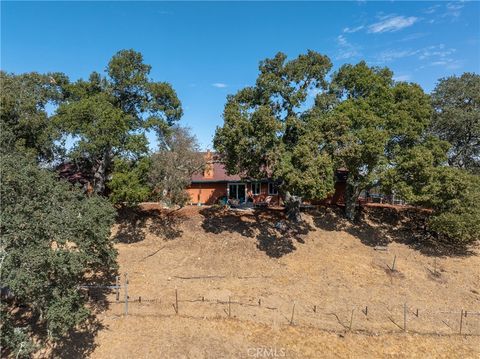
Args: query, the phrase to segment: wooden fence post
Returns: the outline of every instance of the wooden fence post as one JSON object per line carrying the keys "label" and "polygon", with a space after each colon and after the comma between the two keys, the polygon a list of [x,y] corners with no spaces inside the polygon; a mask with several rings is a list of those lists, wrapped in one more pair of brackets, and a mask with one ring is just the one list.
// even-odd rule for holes
{"label": "wooden fence post", "polygon": [[127,317],[128,313],[128,273],[125,273],[124,276],[125,295],[125,314]]}
{"label": "wooden fence post", "polygon": [[179,290],[175,289],[175,310],[177,315],[179,313],[178,300],[178,291]]}
{"label": "wooden fence post", "polygon": [[463,309],[461,310],[460,323],[459,333],[461,336],[462,332],[463,318],[464,313]]}
{"label": "wooden fence post", "polygon": [[229,295],[228,300],[228,316],[230,319],[231,315],[231,298]]}
{"label": "wooden fence post", "polygon": [[349,331],[353,330],[352,329],[353,317],[354,311],[354,307],[351,312],[351,318],[350,320]]}
{"label": "wooden fence post", "polygon": [[120,284],[120,276],[116,276],[116,303],[120,302],[119,301],[120,291],[119,292]]}
{"label": "wooden fence post", "polygon": [[292,313],[290,323],[290,325],[293,325],[294,318],[295,304],[296,304],[295,301],[293,302]]}

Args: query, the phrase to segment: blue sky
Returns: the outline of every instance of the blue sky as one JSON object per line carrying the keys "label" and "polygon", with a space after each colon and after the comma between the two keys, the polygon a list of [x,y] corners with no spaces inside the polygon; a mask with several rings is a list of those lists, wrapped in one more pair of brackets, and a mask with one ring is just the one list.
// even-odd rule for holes
{"label": "blue sky", "polygon": [[182,102],[185,114],[180,123],[192,128],[203,148],[211,147],[211,141],[216,127],[222,124],[222,113],[226,96],[255,81],[259,61],[280,51],[292,58],[309,49],[328,55],[336,68],[345,63],[356,63],[364,58],[370,65],[388,66],[393,70],[397,79],[417,82],[429,93],[439,78],[468,71],[480,73],[480,2],[365,2],[242,2],[134,2],[1,2],[1,69],[13,73],[63,71],[73,80],[87,77],[91,71],[103,71],[110,57],[120,49],[131,48],[143,53],[145,62],[152,65],[151,78],[172,83]]}

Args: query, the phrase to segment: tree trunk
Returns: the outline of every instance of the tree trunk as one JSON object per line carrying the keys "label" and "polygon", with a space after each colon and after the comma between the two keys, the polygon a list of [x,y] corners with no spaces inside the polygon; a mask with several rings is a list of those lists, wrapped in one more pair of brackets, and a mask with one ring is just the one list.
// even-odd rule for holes
{"label": "tree trunk", "polygon": [[301,198],[297,196],[292,196],[287,190],[285,197],[285,212],[288,220],[289,220],[295,223],[301,222],[302,219],[301,216],[300,210]]}
{"label": "tree trunk", "polygon": [[358,188],[355,186],[348,183],[347,182],[345,197],[345,215],[348,220],[353,222],[355,220],[357,213],[357,203],[359,194],[358,192]]}
{"label": "tree trunk", "polygon": [[95,167],[94,178],[93,182],[94,192],[101,195],[105,193],[106,182],[107,172],[107,168],[109,164],[109,156],[108,151],[105,151],[102,156],[101,159],[97,160],[97,164]]}

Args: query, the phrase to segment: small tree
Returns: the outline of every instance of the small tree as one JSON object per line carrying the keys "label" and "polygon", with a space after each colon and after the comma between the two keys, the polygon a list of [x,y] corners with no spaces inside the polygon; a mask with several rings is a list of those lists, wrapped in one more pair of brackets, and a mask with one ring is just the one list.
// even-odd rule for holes
{"label": "small tree", "polygon": [[432,94],[432,101],[434,112],[431,128],[432,132],[441,139],[449,142],[451,145],[448,155],[448,161],[451,166],[462,168],[472,171],[480,172],[480,75],[472,73],[465,73],[459,77],[454,76],[440,79]]}
{"label": "small tree", "polygon": [[153,191],[153,197],[171,205],[174,204],[182,206],[190,199],[186,190],[191,181],[192,175],[197,172],[202,171],[205,164],[205,160],[204,156],[199,150],[199,146],[196,137],[191,134],[188,128],[174,127],[160,138],[159,148],[158,152],[154,153],[151,158],[151,167],[148,176],[149,183]]}
{"label": "small tree", "polygon": [[333,190],[333,174],[332,161],[321,145],[324,134],[315,131],[309,123],[308,95],[314,90],[320,90],[326,87],[325,77],[332,65],[329,58],[313,51],[309,51],[288,62],[285,54],[279,53],[273,58],[262,61],[259,67],[260,72],[254,86],[245,88],[228,97],[224,112],[224,125],[216,130],[214,145],[217,151],[222,154],[228,172],[251,178],[260,178],[273,177],[280,182],[279,190],[286,195],[286,209],[289,218],[295,221],[300,220],[299,204],[301,195],[313,198],[323,198]]}
{"label": "small tree", "polygon": [[[27,357],[26,348],[34,349],[31,343],[26,342],[27,337],[34,335],[36,339],[44,340],[43,333],[48,333],[49,340],[56,341],[85,321],[90,311],[85,306],[86,299],[79,289],[79,285],[85,282],[87,275],[101,276],[116,268],[116,252],[109,238],[110,228],[114,221],[115,211],[107,201],[97,196],[88,198],[78,189],[65,182],[57,180],[53,174],[37,166],[34,161],[16,153],[2,154],[1,167],[2,180],[1,193],[1,232],[2,238],[0,255],[2,287],[7,287],[14,296],[13,304],[2,303],[2,347]],[[22,307],[31,314],[31,320],[20,323],[6,313],[10,309]]]}
{"label": "small tree", "polygon": [[[145,131],[152,130],[160,134],[182,116],[181,104],[170,84],[163,82],[153,82],[148,77],[151,67],[143,63],[143,58],[141,54],[132,50],[121,50],[110,61],[107,68],[108,76],[104,77],[95,72],[91,74],[88,81],[80,80],[65,87],[66,98],[57,111],[56,124],[65,135],[73,136],[76,141],[70,155],[71,159],[85,162],[92,175],[95,193],[105,194],[108,179],[112,173],[115,160],[134,162],[148,154],[148,142]],[[123,181],[117,181],[114,189],[119,190],[118,186]]]}

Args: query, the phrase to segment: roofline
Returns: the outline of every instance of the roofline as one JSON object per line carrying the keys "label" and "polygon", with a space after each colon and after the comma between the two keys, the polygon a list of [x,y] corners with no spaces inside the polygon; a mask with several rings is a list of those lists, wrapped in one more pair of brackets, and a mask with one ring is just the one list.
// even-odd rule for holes
{"label": "roofline", "polygon": [[227,183],[240,182],[238,183],[247,182],[263,182],[261,183],[270,182],[275,182],[272,180],[267,179],[257,180],[247,179],[243,179],[227,180],[223,179],[221,180],[192,180],[191,182],[192,184],[197,183],[221,183],[223,182]]}

